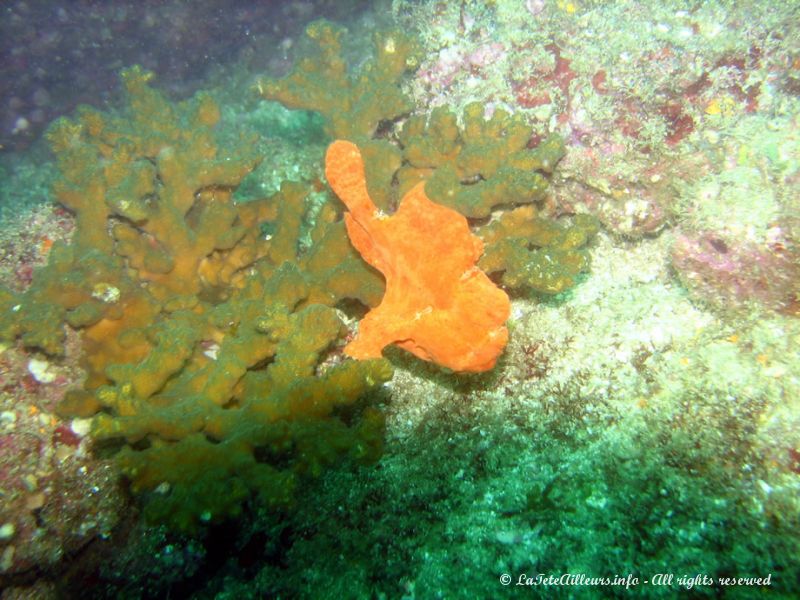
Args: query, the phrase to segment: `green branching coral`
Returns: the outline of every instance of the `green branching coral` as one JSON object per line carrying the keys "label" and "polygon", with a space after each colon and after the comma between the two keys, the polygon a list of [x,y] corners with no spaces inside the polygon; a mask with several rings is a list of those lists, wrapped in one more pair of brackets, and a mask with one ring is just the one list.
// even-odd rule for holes
{"label": "green branching coral", "polygon": [[[151,75],[135,67],[121,74],[130,104],[125,112],[116,116],[83,107],[75,120],[63,118],[55,122],[47,134],[58,161],[60,175],[54,190],[57,200],[75,213],[76,229],[70,249],[55,243],[48,264],[25,295],[6,299],[5,308],[18,307],[15,315],[5,309],[0,317],[0,328],[8,337],[22,335],[26,344],[56,355],[63,340],[62,322],[87,327],[105,319],[119,320],[125,312],[156,314],[155,304],[169,300],[172,305],[189,305],[202,288],[201,274],[210,256],[226,255],[233,259],[232,246],[249,246],[250,253],[236,252],[239,269],[257,257],[253,238],[246,240],[237,210],[229,200],[230,193],[258,161],[247,140],[229,151],[236,159],[218,155],[213,129],[220,113],[212,99],[204,94],[175,106],[146,85]],[[139,288],[146,282],[147,295]]]}
{"label": "green branching coral", "polygon": [[451,207],[472,220],[503,219],[478,229],[487,246],[480,267],[490,273],[496,273],[508,289],[554,294],[573,286],[577,276],[588,268],[588,258],[582,249],[597,230],[592,217],[580,216],[572,226],[558,226],[537,215],[536,210],[508,210],[542,201],[547,192],[549,175],[566,152],[560,136],[552,135],[530,149],[531,130],[522,117],[497,108],[489,118],[484,117],[484,105],[474,102],[465,108],[462,119],[445,107],[435,108],[430,115],[409,116],[396,136],[396,143],[375,137],[380,121],[394,121],[413,109],[398,85],[401,79],[416,63],[414,44],[398,33],[378,34],[375,38],[375,56],[357,73],[349,73],[341,52],[342,31],[321,20],[311,25],[306,33],[313,42],[313,55],[298,62],[291,74],[282,80],[264,80],[260,85],[264,97],[280,101],[288,107],[319,111],[325,120],[327,133],[334,138],[347,139],[359,145],[365,165],[369,195],[379,208],[390,213],[402,195],[420,181],[426,181],[426,194],[437,203]]}
{"label": "green branching coral", "polygon": [[[396,170],[374,168],[381,160],[366,161],[369,189],[394,190],[375,195],[384,210],[391,210],[397,196],[424,179],[426,192],[436,202],[450,207],[472,220],[489,222],[476,228],[485,244],[485,252],[478,265],[487,273],[497,274],[506,287],[513,290],[556,294],[574,285],[579,274],[589,267],[588,257],[583,249],[598,229],[595,219],[587,215],[576,216],[570,225],[560,224],[538,215],[535,204],[545,196],[549,183],[548,177],[565,153],[563,141],[558,135],[551,135],[533,148],[528,148],[531,131],[521,118],[498,109],[486,120],[483,105],[475,103],[466,106],[460,126],[455,114],[445,108],[434,109],[429,117],[415,116],[407,120],[399,135],[400,148],[386,154],[383,166],[401,164]],[[398,183],[393,189],[390,183],[393,179]]]}
{"label": "green branching coral", "polygon": [[552,136],[533,149],[526,148],[531,136],[531,130],[521,117],[512,115],[501,109],[496,109],[489,120],[484,118],[484,106],[480,103],[473,103],[464,108],[463,125],[459,126],[455,114],[445,108],[434,109],[429,117],[417,116],[408,119],[400,133],[399,140],[403,148],[404,165],[397,173],[401,194],[421,179],[426,180],[426,191],[432,200],[455,209],[468,218],[486,218],[495,207],[535,202],[543,197],[549,183],[543,173],[550,173],[564,154],[563,141],[557,136]]}
{"label": "green branching coral", "polygon": [[[123,438],[129,443],[119,455],[122,468],[137,492],[154,492],[147,507],[152,516],[167,517],[182,528],[197,525],[197,519],[217,518],[238,512],[241,500],[256,494],[269,506],[288,502],[299,475],[314,474],[344,455],[361,462],[373,460],[380,454],[382,418],[375,410],[355,405],[359,399],[391,377],[391,370],[385,360],[335,363],[320,374],[317,369],[323,356],[343,331],[334,309],[320,304],[303,305],[314,282],[294,265],[285,261],[279,269],[263,268],[226,302],[210,309],[206,315],[180,314],[153,324],[150,337],[161,340],[173,355],[170,369],[164,369],[166,355],[156,350],[161,368],[146,370],[164,380],[157,387],[136,368],[110,369],[115,382],[98,390],[98,397],[109,412],[96,416],[93,434],[96,439]],[[192,351],[177,355],[186,346]]]}
{"label": "green branching coral", "polygon": [[309,25],[305,33],[311,43],[311,54],[298,62],[291,74],[281,80],[265,79],[259,84],[263,97],[281,102],[287,106],[320,112],[324,119],[326,132],[333,138],[357,140],[370,139],[382,121],[393,120],[412,111],[413,106],[409,98],[400,91],[399,82],[406,73],[417,68],[419,64],[418,50],[412,38],[398,31],[378,33],[374,36],[374,56],[355,73],[350,73],[343,57],[341,38],[346,32],[323,19]]}
{"label": "green branching coral", "polygon": [[598,230],[597,220],[589,215],[576,215],[570,227],[537,216],[531,207],[521,207],[504,214],[478,231],[485,243],[485,251],[478,264],[486,273],[500,273],[502,284],[511,289],[528,289],[544,294],[557,294],[573,286],[579,274],[587,270],[589,266],[588,256],[582,249]]}
{"label": "green branching coral", "polygon": [[55,187],[58,200],[74,212],[78,226],[71,245],[54,244],[48,265],[36,272],[32,286],[23,294],[0,291],[0,334],[56,355],[61,351],[65,323],[81,331],[87,376],[83,389],[70,391],[58,409],[65,414],[93,417],[93,438],[121,449],[116,456],[134,491],[145,495],[147,514],[184,530],[238,513],[244,500],[258,496],[267,507],[287,504],[298,481],[343,457],[363,462],[374,460],[380,452],[382,424],[380,413],[364,405],[363,398],[392,376],[386,361],[342,361],[335,347],[344,330],[333,306],[347,299],[373,304],[382,294],[380,278],[366,267],[349,245],[332,205],[323,205],[309,234],[310,247],[300,245],[308,188],[289,182],[273,197],[241,204],[232,201],[236,186],[258,161],[247,138],[237,148],[219,148],[214,127],[220,116],[214,101],[204,94],[175,106],[146,84],[151,75],[135,67],[122,73],[128,106],[118,116],[82,108],[75,120],[58,120],[49,135],[62,174]]}
{"label": "green branching coral", "polygon": [[[497,274],[508,289],[555,295],[573,286],[578,275],[589,267],[588,257],[583,249],[597,231],[595,219],[587,215],[578,215],[571,225],[559,224],[538,214],[535,204],[544,198],[549,184],[548,176],[564,155],[564,142],[558,135],[551,135],[533,148],[528,148],[532,130],[521,118],[498,108],[487,120],[482,103],[473,103],[465,107],[461,126],[455,114],[445,108],[435,108],[429,117],[415,116],[407,120],[399,136],[402,165],[393,176],[398,181],[397,192],[401,194],[419,181],[424,179],[426,193],[435,201],[456,210],[468,218],[488,222],[475,230],[484,242],[484,254],[478,264],[485,272]],[[379,171],[368,172],[368,179],[382,176]],[[388,196],[389,206],[395,200]]]}

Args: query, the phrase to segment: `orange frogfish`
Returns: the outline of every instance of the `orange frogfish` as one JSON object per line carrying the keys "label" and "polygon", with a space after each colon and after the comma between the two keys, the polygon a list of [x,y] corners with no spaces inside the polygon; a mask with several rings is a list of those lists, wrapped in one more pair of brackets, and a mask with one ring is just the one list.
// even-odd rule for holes
{"label": "orange frogfish", "polygon": [[510,312],[510,302],[506,293],[497,287],[476,264],[483,251],[483,242],[470,231],[466,218],[450,208],[434,203],[425,195],[424,182],[419,183],[403,197],[395,213],[389,217],[381,213],[368,195],[363,161],[358,146],[340,139],[329,146],[326,157],[326,177],[331,187],[349,210],[345,215],[345,223],[351,242],[367,262],[381,272],[387,281],[383,300],[361,320],[357,336],[343,349],[347,355],[359,359],[380,357],[384,346],[395,344],[420,358],[459,372],[479,372],[492,369],[509,338],[505,324]]}

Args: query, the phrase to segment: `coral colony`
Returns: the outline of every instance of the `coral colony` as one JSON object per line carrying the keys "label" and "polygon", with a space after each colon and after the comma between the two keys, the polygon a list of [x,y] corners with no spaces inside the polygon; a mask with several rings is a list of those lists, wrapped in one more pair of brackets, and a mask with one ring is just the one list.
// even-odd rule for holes
{"label": "coral colony", "polygon": [[[62,352],[65,322],[81,332],[87,376],[82,390],[70,391],[58,410],[65,416],[91,417],[94,440],[126,440],[116,456],[135,493],[147,493],[147,515],[185,530],[235,514],[253,494],[267,506],[289,503],[300,476],[318,471],[341,455],[372,461],[380,454],[380,414],[358,400],[392,376],[380,350],[390,342],[453,371],[491,370],[507,342],[508,297],[481,272],[501,273],[507,286],[557,293],[570,286],[588,264],[580,249],[596,230],[588,218],[569,230],[537,217],[532,205],[516,209],[472,233],[465,217],[483,217],[511,196],[524,205],[541,197],[548,182],[538,171],[551,172],[564,150],[555,136],[533,150],[526,148],[530,133],[521,121],[499,111],[486,121],[478,104],[466,108],[462,130],[451,112],[436,110],[429,119],[410,119],[402,131],[403,153],[386,141],[369,139],[380,121],[409,110],[397,82],[414,63],[412,42],[395,32],[380,38],[372,61],[352,80],[340,55],[340,30],[320,21],[307,29],[321,57],[302,61],[285,80],[264,82],[264,93],[292,106],[320,109],[329,132],[362,142],[363,151],[348,142],[334,142],[328,152],[327,173],[330,184],[349,209],[345,223],[353,245],[386,279],[386,294],[379,300],[381,281],[356,255],[336,214],[339,208],[333,198],[324,206],[311,231],[312,246],[301,254],[299,239],[308,188],[287,182],[275,196],[242,204],[231,202],[232,192],[261,159],[251,153],[252,140],[242,139],[237,148],[219,148],[213,130],[220,117],[218,105],[205,94],[174,106],[149,85],[152,74],[135,67],[122,73],[128,108],[120,117],[85,108],[75,119],[60,118],[47,134],[62,173],[55,186],[58,201],[75,213],[76,226],[72,244],[54,243],[47,262],[24,293],[3,292],[3,336],[56,356]],[[345,298],[373,306],[344,354],[365,360],[340,362],[320,372],[321,360],[344,332],[333,307]],[[391,194],[404,194],[393,217],[380,217],[366,190],[380,187],[376,197],[391,211]],[[256,459],[267,447],[281,467]],[[335,415],[347,405],[355,414],[345,423]],[[468,186],[458,182],[478,176],[484,181]],[[273,224],[274,235],[262,235],[265,224]],[[446,205],[441,207],[426,197],[426,192]],[[391,192],[393,177],[404,183]]]}
{"label": "coral colony", "polygon": [[[25,587],[41,576],[52,598],[98,581],[95,597],[175,597],[202,589],[215,597],[496,597],[515,586],[549,586],[567,572],[579,593],[598,591],[604,576],[634,588],[659,571],[654,597],[669,597],[681,588],[721,597],[734,581],[740,598],[757,597],[769,585],[788,598],[798,593],[800,440],[798,422],[800,275],[797,136],[800,57],[783,46],[798,30],[777,32],[759,44],[705,6],[694,12],[661,7],[645,41],[613,35],[620,22],[650,18],[612,5],[600,12],[577,2],[397,2],[389,12],[397,29],[372,28],[372,45],[322,18],[280,42],[282,76],[248,76],[246,101],[234,85],[173,101],[149,67],[123,68],[118,108],[81,107],[51,123],[44,137],[54,159],[47,183],[59,208],[33,214],[2,247],[0,281],[0,583]],[[297,18],[314,11],[315,3],[287,3]],[[606,33],[613,52],[596,48]]]}

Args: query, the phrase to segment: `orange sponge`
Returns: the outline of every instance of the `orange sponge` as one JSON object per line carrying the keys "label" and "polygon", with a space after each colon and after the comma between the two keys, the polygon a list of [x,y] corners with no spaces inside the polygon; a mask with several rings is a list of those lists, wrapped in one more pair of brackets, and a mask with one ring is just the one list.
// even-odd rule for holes
{"label": "orange sponge", "polygon": [[479,372],[491,369],[507,343],[508,332],[504,324],[510,313],[510,299],[475,265],[484,250],[481,240],[471,233],[466,219],[456,211],[433,202],[426,196],[423,183],[419,183],[403,197],[395,214],[388,217],[379,212],[367,193],[363,160],[357,145],[342,140],[331,143],[326,156],[326,176],[331,187],[348,208],[345,221],[351,242],[367,262],[386,277],[386,292],[379,306],[369,312],[360,323],[358,335],[345,349],[346,354],[358,359],[380,357],[383,347],[393,343],[421,358],[460,372]]}

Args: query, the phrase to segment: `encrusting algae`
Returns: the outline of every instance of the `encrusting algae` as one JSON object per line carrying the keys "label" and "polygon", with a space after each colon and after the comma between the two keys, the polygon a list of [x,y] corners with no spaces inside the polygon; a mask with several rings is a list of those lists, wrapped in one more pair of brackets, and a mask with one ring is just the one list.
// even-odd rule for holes
{"label": "encrusting algae", "polygon": [[385,346],[393,343],[419,357],[456,371],[477,372],[491,369],[508,341],[508,332],[504,324],[510,313],[510,299],[475,265],[483,250],[483,242],[470,231],[466,218],[454,210],[434,203],[426,196],[423,183],[419,183],[404,195],[396,212],[388,217],[379,212],[367,193],[363,161],[357,145],[344,141],[335,141],[328,149],[326,157],[326,176],[331,187],[348,208],[345,221],[351,241],[367,262],[386,276],[386,291],[380,305],[369,312],[360,323],[358,336],[344,349],[347,354],[356,358],[378,358]]}

